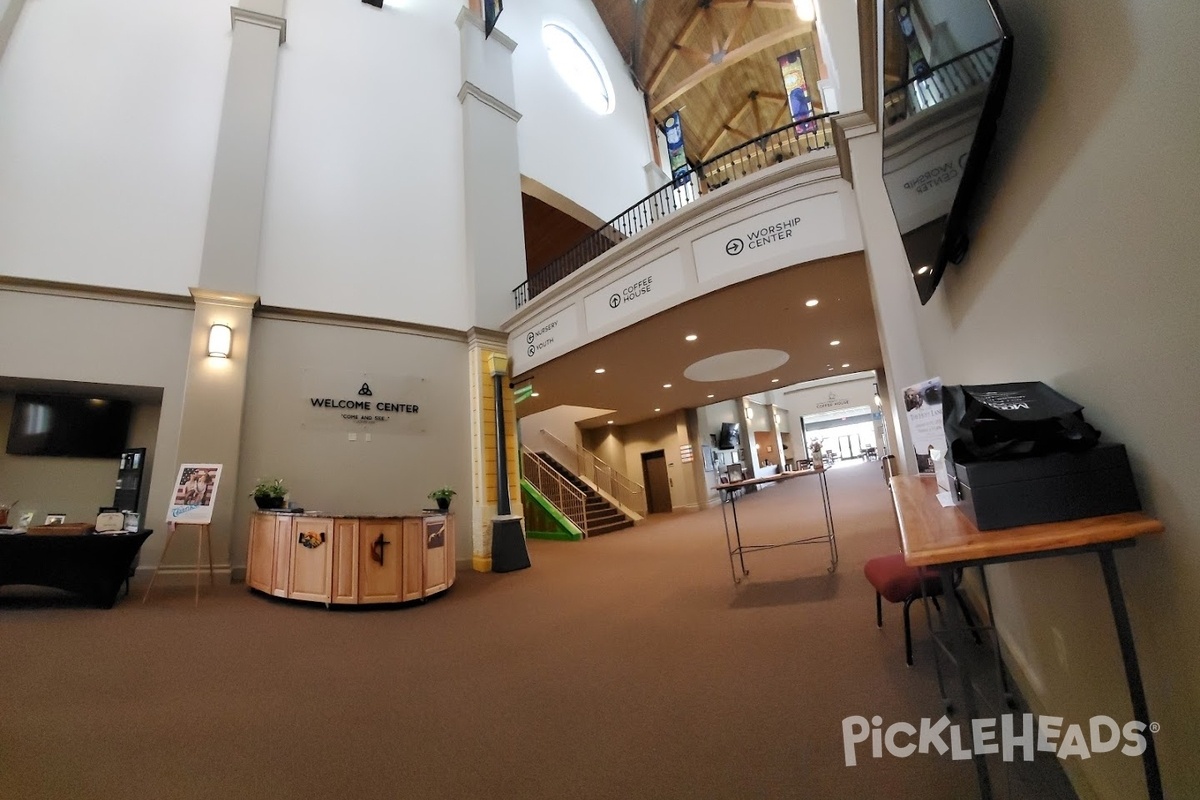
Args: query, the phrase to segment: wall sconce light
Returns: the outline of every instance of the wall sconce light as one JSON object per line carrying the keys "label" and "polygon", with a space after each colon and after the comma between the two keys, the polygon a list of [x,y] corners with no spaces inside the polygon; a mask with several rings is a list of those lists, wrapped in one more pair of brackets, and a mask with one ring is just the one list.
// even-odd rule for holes
{"label": "wall sconce light", "polygon": [[227,325],[218,323],[211,325],[208,340],[208,356],[222,358],[226,358],[230,357],[232,333],[231,328]]}

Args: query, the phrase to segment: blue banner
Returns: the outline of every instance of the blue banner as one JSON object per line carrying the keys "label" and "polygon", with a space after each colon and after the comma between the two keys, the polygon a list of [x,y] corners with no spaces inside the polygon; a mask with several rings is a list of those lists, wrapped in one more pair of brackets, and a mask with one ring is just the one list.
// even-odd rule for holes
{"label": "blue banner", "polygon": [[[778,57],[782,76],[793,121],[811,120],[813,110],[804,75],[800,50]],[[816,124],[810,121],[795,126],[796,134],[810,133],[816,131]]]}
{"label": "blue banner", "polygon": [[691,169],[687,161],[684,147],[683,130],[680,114],[677,110],[667,118],[664,123],[665,136],[667,141],[668,157],[672,178],[675,186],[681,186],[688,182]]}

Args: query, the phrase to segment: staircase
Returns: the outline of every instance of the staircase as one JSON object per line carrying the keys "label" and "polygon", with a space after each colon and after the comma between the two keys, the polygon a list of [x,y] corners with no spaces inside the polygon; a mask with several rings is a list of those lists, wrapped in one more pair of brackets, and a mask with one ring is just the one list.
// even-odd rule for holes
{"label": "staircase", "polygon": [[565,479],[586,495],[585,511],[587,522],[587,535],[592,536],[611,532],[633,526],[634,522],[622,512],[598,494],[591,486],[571,472],[546,452],[539,452],[538,455]]}

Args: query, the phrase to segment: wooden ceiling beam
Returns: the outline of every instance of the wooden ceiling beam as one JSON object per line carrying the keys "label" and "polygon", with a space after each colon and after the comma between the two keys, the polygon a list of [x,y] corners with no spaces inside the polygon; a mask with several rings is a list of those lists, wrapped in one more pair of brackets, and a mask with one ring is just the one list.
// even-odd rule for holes
{"label": "wooden ceiling beam", "polygon": [[706,65],[712,63],[711,58],[712,54],[703,51],[697,48],[685,45],[674,45],[675,50],[682,55],[688,57],[693,63],[698,65],[697,69],[702,68]]}
{"label": "wooden ceiling beam", "polygon": [[[721,128],[715,137],[703,150],[700,160],[703,161],[708,159],[716,150],[716,148],[726,133],[731,132],[738,132],[733,127],[745,111],[751,106],[753,99],[748,97],[734,113],[723,122]],[[754,138],[745,134],[744,139]]]}
{"label": "wooden ceiling beam", "polygon": [[[727,53],[738,36],[739,37],[753,15],[755,0],[745,0],[745,4],[738,18],[727,37],[721,50]],[[739,4],[743,0],[738,0]]]}
{"label": "wooden ceiling beam", "polygon": [[669,67],[678,53],[678,47],[691,33],[702,18],[703,10],[698,6],[692,13],[679,32],[672,41],[667,53],[651,73],[650,77],[646,84],[646,91],[649,96],[653,95]]}
{"label": "wooden ceiling beam", "polygon": [[718,63],[711,63],[698,70],[666,93],[654,98],[651,111],[657,113],[690,89],[728,67],[740,62],[768,48],[809,31],[809,24],[798,20],[792,24],[752,40],[730,52]]}

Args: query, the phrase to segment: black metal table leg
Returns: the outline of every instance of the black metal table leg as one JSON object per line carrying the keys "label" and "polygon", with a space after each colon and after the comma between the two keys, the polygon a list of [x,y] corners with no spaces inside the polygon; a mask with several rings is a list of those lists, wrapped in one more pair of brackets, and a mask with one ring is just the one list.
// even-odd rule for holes
{"label": "black metal table leg", "polygon": [[[950,630],[950,644],[953,660],[957,662],[967,720],[974,720],[976,716],[976,705],[967,656],[963,651],[965,642],[965,624],[950,608],[945,616]],[[992,795],[985,754],[973,753],[972,757],[976,771],[981,800],[991,800]],[[943,596],[949,598],[954,595],[953,569],[941,568],[940,573]]]}
{"label": "black metal table leg", "polygon": [[734,528],[737,545],[737,551],[743,576],[750,575],[745,566],[742,542],[740,536],[740,528],[738,522],[736,507],[736,489],[731,492],[730,499],[734,524]]}
{"label": "black metal table leg", "polygon": [[1148,793],[1150,800],[1160,800],[1164,797],[1154,738],[1150,729],[1150,719],[1127,611],[1112,550],[1107,548],[1098,551],[1122,655],[1134,718],[1147,726],[1143,733],[1146,743],[1142,758]]}

